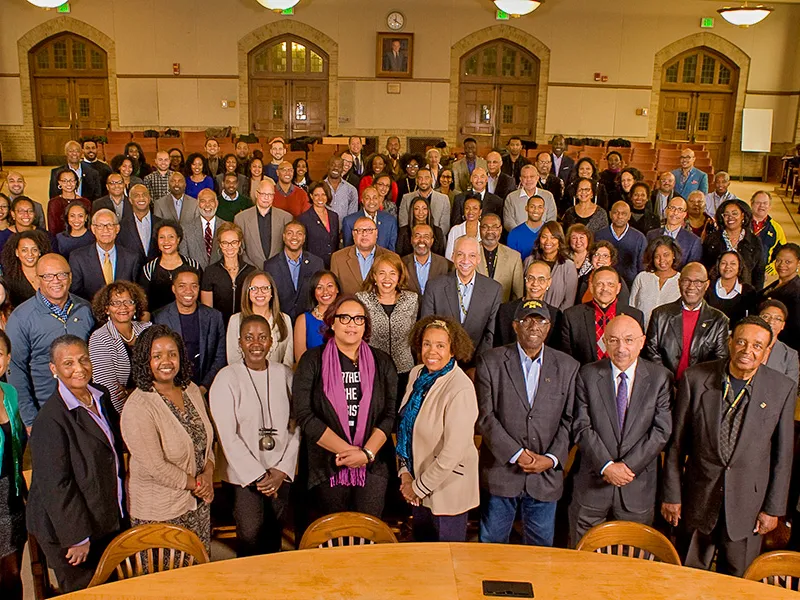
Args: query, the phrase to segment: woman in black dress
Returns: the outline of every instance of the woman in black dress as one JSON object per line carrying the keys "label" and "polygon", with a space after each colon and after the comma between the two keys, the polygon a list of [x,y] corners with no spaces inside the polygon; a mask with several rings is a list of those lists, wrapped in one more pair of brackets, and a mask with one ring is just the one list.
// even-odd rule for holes
{"label": "woman in black dress", "polygon": [[243,233],[240,227],[233,223],[224,222],[217,229],[216,234],[222,257],[219,261],[210,265],[204,270],[201,285],[200,300],[205,305],[219,310],[223,316],[223,322],[226,328],[231,315],[241,311],[241,289],[246,278],[255,268],[242,260],[242,249]]}
{"label": "woman in black dress", "polygon": [[40,257],[52,251],[48,235],[41,230],[32,230],[14,234],[5,245],[0,255],[0,262],[2,266],[10,303],[15,307],[34,296],[38,288],[39,283],[36,274],[36,265]]}
{"label": "woman in black dress", "polygon": [[726,250],[719,258],[710,273],[711,283],[706,291],[705,300],[711,306],[718,309],[728,316],[732,329],[739,320],[755,310],[756,292],[752,286],[746,282],[746,268],[740,254],[734,250]]}
{"label": "woman in black dress", "polygon": [[159,256],[144,265],[138,283],[147,291],[148,301],[151,313],[167,305],[175,300],[172,285],[173,274],[184,264],[196,271],[202,279],[202,270],[195,260],[179,254],[178,248],[183,238],[183,229],[177,222],[170,220],[164,220],[157,227],[155,232],[159,251]]}
{"label": "woman in black dress", "polygon": [[752,211],[746,203],[737,199],[724,201],[718,208],[715,217],[718,229],[708,234],[703,244],[703,262],[707,269],[713,268],[724,251],[733,250],[737,251],[745,268],[742,278],[744,282],[751,284],[757,290],[763,289],[765,277],[765,263],[761,241],[752,231]]}
{"label": "woman in black dress", "polygon": [[331,254],[339,249],[339,219],[337,213],[329,208],[332,197],[328,185],[322,182],[318,182],[311,185],[309,189],[309,195],[312,206],[298,217],[298,221],[306,227],[306,236],[305,249],[322,259],[326,269],[330,267]]}
{"label": "woman in black dress", "polygon": [[413,252],[412,239],[413,227],[421,224],[429,225],[433,231],[434,236],[433,245],[430,247],[432,252],[439,255],[444,256],[445,248],[445,239],[441,228],[433,224],[430,214],[430,209],[427,201],[423,198],[419,197],[412,202],[409,208],[409,214],[408,225],[399,228],[395,252],[402,257],[407,255]]}

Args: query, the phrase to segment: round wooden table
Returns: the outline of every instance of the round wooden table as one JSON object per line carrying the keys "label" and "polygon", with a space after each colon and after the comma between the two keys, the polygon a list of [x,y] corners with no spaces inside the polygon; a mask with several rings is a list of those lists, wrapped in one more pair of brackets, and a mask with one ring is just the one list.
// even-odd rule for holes
{"label": "round wooden table", "polygon": [[703,571],[637,559],[570,550],[472,543],[448,544],[401,543],[285,552],[271,555],[221,561],[112,583],[68,595],[62,598],[116,600],[149,598],[190,599],[234,599],[252,598],[284,600],[396,600],[407,598],[434,600],[483,600],[482,579],[531,581],[536,600],[588,600],[596,598],[628,600],[634,598],[705,600],[711,599],[762,600],[793,597],[795,593],[768,585]]}

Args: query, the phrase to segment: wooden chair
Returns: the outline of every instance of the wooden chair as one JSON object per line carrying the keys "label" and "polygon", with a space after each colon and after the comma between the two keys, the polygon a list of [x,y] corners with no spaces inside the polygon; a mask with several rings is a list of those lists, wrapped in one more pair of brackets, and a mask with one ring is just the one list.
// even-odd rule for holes
{"label": "wooden chair", "polygon": [[691,149],[697,151],[703,151],[706,149],[705,148],[704,144],[703,144],[684,143],[680,145],[682,149]]}
{"label": "wooden chair", "polygon": [[765,553],[755,559],[744,573],[744,579],[760,582],[779,587],[797,591],[800,587],[800,552],[780,550]]}
{"label": "wooden chair", "polygon": [[384,543],[398,543],[397,538],[387,524],[373,516],[356,512],[344,512],[328,515],[320,518],[313,522],[304,533],[299,546],[299,550],[326,547],[361,545]]}
{"label": "wooden chair", "polygon": [[656,148],[659,149],[678,149],[678,143],[674,143],[657,141],[656,144]]}
{"label": "wooden chair", "polygon": [[631,147],[634,151],[645,150],[649,150],[654,148],[652,142],[631,142]]}
{"label": "wooden chair", "polygon": [[[146,524],[129,529],[116,537],[105,550],[99,562],[88,588],[104,584],[112,574],[116,572],[117,578],[121,580],[159,571],[176,569],[182,567],[185,561],[190,565],[207,563],[210,559],[200,539],[188,529],[171,524]],[[147,557],[147,573],[143,564],[142,555]]]}
{"label": "wooden chair", "polygon": [[593,527],[585,534],[576,547],[577,550],[594,552],[662,562],[680,566],[681,562],[677,552],[669,540],[662,534],[650,526],[632,522],[622,521],[609,521]]}

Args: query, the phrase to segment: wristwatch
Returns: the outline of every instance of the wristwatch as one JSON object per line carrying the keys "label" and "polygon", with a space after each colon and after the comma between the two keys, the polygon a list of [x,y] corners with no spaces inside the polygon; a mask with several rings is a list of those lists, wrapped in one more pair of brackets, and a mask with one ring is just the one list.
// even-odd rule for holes
{"label": "wristwatch", "polygon": [[371,463],[375,461],[375,455],[372,451],[365,447],[362,447],[362,451],[364,452],[367,457],[368,463]]}

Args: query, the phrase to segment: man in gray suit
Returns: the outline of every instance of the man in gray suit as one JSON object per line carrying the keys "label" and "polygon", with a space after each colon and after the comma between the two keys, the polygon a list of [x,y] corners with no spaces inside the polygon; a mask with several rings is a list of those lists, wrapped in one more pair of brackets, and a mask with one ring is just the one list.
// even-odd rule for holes
{"label": "man in gray suit", "polygon": [[258,269],[262,269],[265,261],[283,250],[283,240],[282,235],[284,227],[292,220],[291,214],[283,210],[272,206],[275,195],[275,183],[269,178],[264,178],[260,183],[256,191],[256,205],[237,214],[234,218],[234,223],[242,229],[244,236],[244,260]]}
{"label": "man in gray suit", "polygon": [[418,224],[412,230],[411,240],[413,249],[412,253],[402,258],[408,272],[408,281],[409,289],[421,295],[424,294],[428,281],[432,281],[442,275],[449,273],[453,268],[453,264],[444,257],[432,253],[431,249],[434,239],[432,226],[425,224]]}
{"label": "man in gray suit", "polygon": [[608,358],[581,367],[576,384],[573,435],[579,450],[573,497],[569,510],[570,544],[573,548],[590,528],[609,519],[651,524],[654,516],[657,486],[657,467],[660,453],[669,439],[672,428],[670,409],[672,393],[672,378],[668,369],[639,358],[645,339],[641,327],[635,319],[627,315],[619,315],[606,326],[604,336]]}
{"label": "man in gray suit", "polygon": [[417,198],[424,198],[429,206],[430,222],[441,229],[446,238],[450,228],[451,207],[448,195],[433,190],[433,177],[429,167],[421,167],[418,172],[416,180],[417,190],[403,195],[398,211],[398,219],[399,227],[403,227],[409,224],[410,218],[410,208],[413,201]]}
{"label": "man in gray suit", "polygon": [[455,272],[444,275],[428,283],[421,302],[420,317],[435,314],[449,316],[458,320],[472,340],[475,347],[475,353],[468,366],[472,366],[476,356],[492,348],[496,317],[500,304],[502,289],[501,284],[475,271],[480,261],[481,247],[477,239],[467,236],[462,236],[455,241],[454,255]]}
{"label": "man in gray suit", "polygon": [[202,189],[198,195],[198,207],[199,215],[183,224],[184,237],[180,245],[180,253],[197,261],[202,269],[206,269],[210,265],[222,258],[216,233],[217,229],[224,221],[216,216],[218,201],[216,194],[210,189]]}
{"label": "man in gray suit", "polygon": [[512,326],[517,336],[517,343],[493,349],[478,357],[476,369],[476,386],[479,408],[477,427],[483,440],[480,450],[479,470],[481,487],[488,495],[482,503],[480,527],[480,542],[508,543],[518,507],[521,507],[524,544],[552,547],[555,528],[556,505],[563,492],[563,468],[568,458],[574,385],[579,363],[566,354],[550,348],[543,347],[551,326],[549,310],[543,302],[531,299],[517,305]]}
{"label": "man in gray suit", "polygon": [[762,536],[776,528],[778,517],[786,514],[793,450],[793,436],[796,384],[787,377],[762,364],[773,335],[769,325],[760,317],[750,316],[739,321],[728,342],[730,358],[702,363],[687,369],[679,385],[673,420],[674,435],[667,450],[664,468],[662,516],[674,527],[682,520],[691,539],[684,565],[709,570],[716,552],[717,572],[741,576],[761,550]]}
{"label": "man in gray suit", "polygon": [[185,176],[177,172],[173,172],[169,178],[169,193],[156,200],[154,204],[154,215],[159,218],[173,220],[182,224],[188,222],[199,214],[197,203],[196,199],[185,194],[186,186]]}

